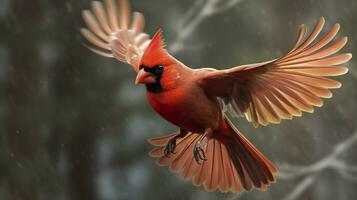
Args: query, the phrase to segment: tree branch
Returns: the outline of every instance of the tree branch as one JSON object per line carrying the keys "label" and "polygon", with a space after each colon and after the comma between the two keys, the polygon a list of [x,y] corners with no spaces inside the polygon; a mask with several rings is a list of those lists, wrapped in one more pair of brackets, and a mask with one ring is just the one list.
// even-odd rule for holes
{"label": "tree branch", "polygon": [[286,200],[294,200],[298,198],[307,188],[311,186],[315,179],[318,174],[322,171],[328,168],[336,170],[341,176],[343,178],[350,181],[357,182],[357,166],[350,165],[343,160],[338,157],[345,152],[354,145],[357,141],[357,131],[349,137],[343,141],[337,144],[332,152],[328,155],[314,163],[308,166],[294,166],[286,165],[280,166],[279,179],[289,180],[294,179],[300,177],[307,176],[301,180],[295,188],[282,199]]}
{"label": "tree branch", "polygon": [[206,19],[211,16],[225,11],[233,7],[243,0],[227,0],[229,1],[221,0],[198,0],[195,5],[191,8],[179,23],[175,31],[176,33],[176,37],[173,41],[169,49],[173,54],[177,53],[185,49],[185,41],[198,26]]}

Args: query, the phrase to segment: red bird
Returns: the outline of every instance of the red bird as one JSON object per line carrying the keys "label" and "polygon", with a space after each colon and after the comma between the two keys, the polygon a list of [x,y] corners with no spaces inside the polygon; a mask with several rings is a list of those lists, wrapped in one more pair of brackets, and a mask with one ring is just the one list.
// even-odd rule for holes
{"label": "red bird", "polygon": [[158,158],[157,163],[162,166],[168,166],[174,172],[179,172],[184,179],[193,179],[193,183],[198,186],[203,185],[206,190],[211,191],[218,189],[223,192],[231,191],[237,193],[255,188],[264,190],[276,180],[277,168],[251,143],[242,134],[228,119],[227,112],[234,117],[245,116],[255,127],[272,123],[279,123],[283,119],[290,119],[294,116],[301,116],[302,111],[313,113],[313,106],[322,106],[323,102],[320,98],[330,98],[332,94],[329,89],[342,87],[339,82],[324,77],[343,75],[349,70],[341,65],[351,59],[352,55],[348,53],[336,54],[347,42],[347,36],[333,41],[340,27],[339,24],[334,25],[329,32],[319,40],[315,41],[326,21],[321,17],[311,33],[305,38],[307,30],[305,25],[301,26],[294,46],[289,53],[277,59],[266,62],[239,66],[224,70],[218,70],[210,68],[194,69],[186,66],[169,54],[164,45],[161,31],[157,32],[151,40],[148,35],[142,32],[144,25],[144,19],[142,13],[134,13],[132,23],[130,23],[131,14],[127,0],[120,0],[120,17],[112,0],[105,0],[105,8],[101,2],[95,1],[91,4],[94,15],[89,11],[83,11],[83,17],[90,30],[85,28],[81,29],[82,33],[94,46],[89,48],[98,54],[108,57],[113,57],[132,66],[137,73],[135,84],[145,84],[147,92],[147,98],[154,110],[167,120],[180,128],[178,132],[164,137],[151,139],[149,142],[157,147],[150,152],[151,156]]}

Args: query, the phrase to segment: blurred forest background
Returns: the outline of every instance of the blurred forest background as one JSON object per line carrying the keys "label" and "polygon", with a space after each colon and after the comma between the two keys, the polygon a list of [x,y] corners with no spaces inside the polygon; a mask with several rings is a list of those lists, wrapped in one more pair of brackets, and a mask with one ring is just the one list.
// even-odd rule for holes
{"label": "blurred forest background", "polygon": [[[281,199],[288,200],[301,199],[348,200],[357,198],[357,186],[357,71],[355,59],[349,61],[349,74],[336,78],[342,82],[343,88],[334,91],[334,98],[325,100],[324,108],[316,108],[314,114],[305,113],[304,117],[256,129],[244,119],[233,120],[241,130],[262,152],[279,166],[281,173],[277,182],[267,192],[255,191],[239,195],[231,194],[209,193],[161,167],[156,166],[154,160],[148,157],[147,153],[151,148],[147,142],[147,138],[171,133],[177,129],[153,112],[146,100],[144,87],[134,85],[135,74],[129,66],[94,54],[84,47],[85,40],[78,29],[85,26],[81,16],[81,10],[90,8],[90,0],[0,0],[0,200],[80,200],[167,199],[175,200],[184,199],[220,199],[224,200],[243,199]],[[310,30],[321,15],[326,17],[325,33],[336,21],[342,25],[339,37],[348,36],[349,40],[345,52],[356,52],[357,28],[357,1],[353,0],[268,0],[132,0],[132,9],[146,14],[146,32],[152,35],[158,28],[162,28],[169,49],[178,58],[188,65],[195,68],[207,66],[221,68],[267,60],[277,57],[290,49],[294,41],[300,24],[307,23]]]}

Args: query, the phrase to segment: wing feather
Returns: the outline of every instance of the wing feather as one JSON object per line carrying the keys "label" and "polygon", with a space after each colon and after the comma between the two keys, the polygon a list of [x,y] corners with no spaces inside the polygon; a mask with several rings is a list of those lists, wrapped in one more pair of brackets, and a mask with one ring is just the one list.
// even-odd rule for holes
{"label": "wing feather", "polygon": [[109,19],[110,25],[113,31],[117,31],[119,28],[118,22],[118,18],[115,4],[113,0],[105,0],[105,4],[106,6]]}
{"label": "wing feather", "polygon": [[134,29],[135,34],[141,33],[143,31],[144,27],[144,17],[141,13],[137,12],[134,12],[133,17],[133,22],[131,28],[133,31]]}
{"label": "wing feather", "polygon": [[324,18],[320,18],[310,34],[304,39],[307,29],[305,25],[301,25],[299,29],[296,41],[292,49],[285,55],[278,59],[262,63],[253,64],[240,66],[225,70],[210,70],[196,71],[201,74],[198,83],[204,88],[207,94],[214,96],[220,99],[223,104],[233,116],[242,116],[242,112],[247,119],[252,122],[254,126],[263,125],[270,123],[279,123],[283,119],[292,119],[293,116],[301,116],[303,112],[314,112],[314,105],[319,107],[323,105],[321,98],[330,98],[332,95],[330,89],[341,87],[341,83],[335,80],[325,77],[344,75],[349,70],[342,65],[350,60],[352,56],[350,53],[337,54],[347,43],[347,36],[333,41],[340,28],[340,24],[335,24],[328,33],[323,36],[320,40],[315,41],[322,29],[325,23]]}
{"label": "wing feather", "polygon": [[82,13],[83,18],[90,30],[96,34],[98,36],[105,41],[108,41],[109,39],[108,35],[106,35],[100,27],[100,26],[95,18],[92,13],[88,10],[84,10]]}
{"label": "wing feather", "polygon": [[297,48],[296,49],[291,55],[295,55],[303,51],[307,46],[311,44],[321,31],[325,23],[325,21],[323,17],[321,17],[316,24],[312,32],[304,42]]}
{"label": "wing feather", "polygon": [[119,5],[120,15],[120,28],[123,29],[127,29],[129,28],[130,16],[130,3],[129,5],[128,0],[121,0],[120,2],[119,0],[120,7]]}
{"label": "wing feather", "polygon": [[85,45],[86,47],[95,53],[104,57],[113,58],[114,58],[113,54],[110,52],[108,52],[101,50]]}
{"label": "wing feather", "polygon": [[102,3],[98,1],[93,1],[91,5],[92,5],[92,9],[101,26],[104,30],[107,33],[105,34],[110,34],[112,31],[109,24],[108,19],[106,14]]}
{"label": "wing feather", "polygon": [[[137,12],[131,13],[130,6],[127,0],[118,0],[118,5],[112,0],[104,0],[104,4],[98,1],[93,1],[91,5],[92,11],[84,10],[82,14],[84,20],[89,29],[83,28],[81,30],[82,35],[93,45],[88,47],[89,49],[98,54],[107,57],[113,57],[122,62],[125,62],[131,65],[135,71],[139,71],[139,62],[145,50],[150,42],[149,35],[142,32],[144,28],[144,16],[140,13]],[[133,19],[131,22],[131,15],[133,15]]]}
{"label": "wing feather", "polygon": [[80,29],[83,36],[89,41],[99,47],[103,49],[110,50],[110,45],[102,40],[100,39],[92,33],[92,32],[85,28],[81,28],[83,29]]}
{"label": "wing feather", "polygon": [[299,29],[297,38],[294,46],[290,52],[289,51],[288,55],[299,47],[299,44],[300,46],[302,42],[305,35],[307,31],[307,28],[305,24],[302,24]]}

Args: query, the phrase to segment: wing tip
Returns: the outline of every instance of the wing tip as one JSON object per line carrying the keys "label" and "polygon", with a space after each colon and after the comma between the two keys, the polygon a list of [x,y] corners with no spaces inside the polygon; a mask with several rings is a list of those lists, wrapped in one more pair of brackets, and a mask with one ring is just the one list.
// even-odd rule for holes
{"label": "wing tip", "polygon": [[99,1],[95,0],[91,2],[91,5],[94,6],[102,5],[103,4]]}
{"label": "wing tip", "polygon": [[86,34],[84,33],[90,30],[87,28],[82,27],[82,28],[79,29],[82,35]]}
{"label": "wing tip", "polygon": [[341,74],[342,75],[346,74],[350,71],[349,70],[347,67],[343,67],[343,71],[344,70]]}
{"label": "wing tip", "polygon": [[[352,57],[352,53],[348,53],[345,55],[349,58],[348,59],[346,62],[350,60],[351,58],[352,60],[353,55]],[[347,38],[347,37],[346,36],[346,38]]]}
{"label": "wing tip", "polygon": [[151,158],[156,158],[161,156],[162,155],[157,154],[157,150],[158,151],[160,147],[156,148],[155,148],[151,150],[148,154],[148,156],[153,157]]}
{"label": "wing tip", "polygon": [[90,14],[91,16],[91,11],[88,9],[84,9],[84,11],[83,9],[81,13],[83,18],[86,19]]}
{"label": "wing tip", "polygon": [[147,139],[147,142],[152,145],[157,146],[158,144],[158,143],[154,141],[160,138],[159,137],[157,138],[151,138]]}
{"label": "wing tip", "polygon": [[325,23],[326,20],[325,19],[323,16],[321,16],[318,21],[320,23]]}
{"label": "wing tip", "polygon": [[353,58],[352,53],[344,53],[339,55],[343,56],[343,62],[340,63],[345,63],[349,62],[352,58],[352,56]]}
{"label": "wing tip", "polygon": [[335,23],[334,26],[335,28],[340,29],[341,26],[340,23]]}

